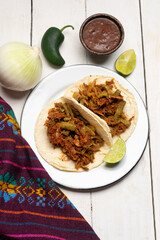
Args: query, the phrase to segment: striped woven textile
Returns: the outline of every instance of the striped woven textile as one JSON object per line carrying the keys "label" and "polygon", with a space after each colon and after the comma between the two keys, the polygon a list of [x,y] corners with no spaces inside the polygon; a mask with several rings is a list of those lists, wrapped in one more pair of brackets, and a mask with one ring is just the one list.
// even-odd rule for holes
{"label": "striped woven textile", "polygon": [[57,186],[44,169],[29,145],[20,133],[20,129],[13,112],[10,106],[0,97],[0,239],[41,239],[70,240],[97,240],[99,239],[91,227],[82,216],[66,196]]}

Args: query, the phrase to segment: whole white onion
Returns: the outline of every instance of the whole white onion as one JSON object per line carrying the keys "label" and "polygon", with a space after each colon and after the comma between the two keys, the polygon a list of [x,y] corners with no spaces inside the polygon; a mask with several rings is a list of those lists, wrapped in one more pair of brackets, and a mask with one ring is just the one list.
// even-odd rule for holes
{"label": "whole white onion", "polygon": [[28,45],[23,43],[17,42],[10,42],[0,47],[0,85],[1,85],[6,88],[13,90],[20,91],[24,91],[33,88],[39,81],[41,76],[42,70],[42,62],[39,55],[39,48],[37,47],[31,47]]}

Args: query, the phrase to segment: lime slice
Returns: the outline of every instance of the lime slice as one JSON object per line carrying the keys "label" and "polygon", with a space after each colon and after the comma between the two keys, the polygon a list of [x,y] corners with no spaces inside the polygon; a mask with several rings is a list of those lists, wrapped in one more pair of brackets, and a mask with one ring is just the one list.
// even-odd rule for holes
{"label": "lime slice", "polygon": [[126,51],[120,55],[117,59],[115,63],[115,67],[118,72],[122,74],[127,76],[128,75],[134,70],[136,63],[136,55],[134,50],[132,49],[130,49]]}
{"label": "lime slice", "polygon": [[113,164],[118,162],[125,156],[126,150],[126,145],[124,141],[125,140],[123,140],[120,138],[117,139],[117,140],[111,148],[107,155],[104,157],[103,161],[109,163]]}

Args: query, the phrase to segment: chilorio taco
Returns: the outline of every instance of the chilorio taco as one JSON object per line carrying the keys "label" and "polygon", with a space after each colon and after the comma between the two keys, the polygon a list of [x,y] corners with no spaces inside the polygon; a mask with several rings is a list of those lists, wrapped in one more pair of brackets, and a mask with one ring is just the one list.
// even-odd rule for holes
{"label": "chilorio taco", "polygon": [[64,96],[70,98],[73,102],[79,106],[81,106],[85,109],[97,119],[100,124],[103,125],[107,132],[112,136],[113,142],[118,138],[116,137],[121,137],[125,141],[130,137],[133,132],[135,128],[138,116],[138,110],[136,102],[133,94],[126,89],[115,79],[111,77],[102,76],[96,75],[91,75],[85,77],[77,82],[65,91],[66,92]]}
{"label": "chilorio taco", "polygon": [[109,150],[112,143],[112,139],[110,135],[105,130],[104,126],[95,119],[88,111],[84,110],[83,106],[77,106],[72,100],[65,98],[61,98],[49,103],[43,108],[38,117],[35,128],[35,141],[37,149],[40,154],[48,163],[61,170],[70,171],[80,171],[89,170],[99,166],[103,161],[104,156],[106,155]]}

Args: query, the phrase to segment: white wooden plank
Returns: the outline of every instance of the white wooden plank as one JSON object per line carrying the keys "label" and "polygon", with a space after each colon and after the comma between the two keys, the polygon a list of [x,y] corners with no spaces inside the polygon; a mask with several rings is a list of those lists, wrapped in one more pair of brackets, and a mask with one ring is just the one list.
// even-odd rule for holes
{"label": "white wooden plank", "polygon": [[[147,148],[143,157],[139,163],[128,176],[126,176],[123,180],[111,187],[98,191],[92,192],[92,198],[93,214],[92,218],[93,226],[101,240],[112,239],[120,240],[135,239],[154,239],[154,232],[153,215],[150,170],[149,152]],[[135,50],[137,57],[137,64],[134,72],[127,78],[137,89],[144,100],[145,98],[145,91],[143,69],[143,61],[142,48],[140,22],[139,0],[130,2],[126,0],[117,1],[115,0],[111,1],[107,0],[87,0],[87,17],[95,13],[104,12],[112,15],[119,19],[124,26],[125,34],[125,39],[123,44],[116,52],[109,56],[101,58],[94,57],[88,54],[88,63],[96,63],[114,70],[114,63],[117,57],[124,51],[131,48]]]}
{"label": "white wooden plank", "polygon": [[[2,45],[5,43],[12,41],[18,41],[30,44],[30,30],[31,12],[30,1],[26,0],[20,1],[22,0],[4,0],[6,1],[0,0],[0,18],[1,22],[0,27],[1,36],[0,41],[0,45]],[[28,93],[29,92],[14,92],[0,87],[0,96],[3,98],[12,106],[15,113],[18,121],[20,121],[20,117],[23,105],[25,100]]]}
{"label": "white wooden plank", "polygon": [[142,16],[143,30],[144,46],[145,68],[147,89],[148,109],[150,121],[150,139],[151,155],[152,173],[153,183],[154,203],[155,215],[156,231],[157,239],[160,239],[160,189],[159,185],[160,181],[160,173],[159,175],[160,163],[159,159],[160,153],[160,149],[159,145],[160,139],[160,116],[159,112],[160,106],[160,73],[159,69],[160,57],[160,27],[159,29],[160,16],[159,12],[160,6],[160,1],[158,0],[151,1],[147,0],[141,0]]}
{"label": "white wooden plank", "polygon": [[[71,0],[58,0],[60,1],[52,0],[41,0],[37,1],[33,1],[33,45],[41,46],[41,40],[44,33],[48,28],[53,26],[61,29],[65,25],[71,24],[75,27],[74,32],[70,27],[64,31],[65,39],[60,48],[61,53],[66,62],[64,66],[75,64],[84,63],[86,62],[86,56],[85,52],[80,43],[79,38],[79,29],[81,24],[85,17],[85,2],[82,0],[75,1]],[[62,189],[68,197],[78,209],[83,216],[91,223],[91,216],[90,197],[90,193],[84,193],[72,191],[64,188]],[[52,72],[57,71],[57,68],[50,66],[44,58],[42,52],[41,54],[43,61],[43,78],[47,75]]]}
{"label": "white wooden plank", "polygon": [[[150,169],[148,147],[143,157],[140,162],[130,174],[120,182],[109,188],[98,191],[93,191],[90,197],[90,193],[85,193],[62,189],[86,219],[91,223],[98,234],[101,240],[112,239],[120,240],[137,239],[154,239],[154,233],[152,209],[152,200],[150,180]],[[159,74],[157,64],[160,61],[158,53],[160,31],[157,27],[159,22],[158,12],[159,6],[158,0],[151,4],[149,0],[146,1],[142,0],[142,14],[144,26],[145,59],[148,95],[149,114],[155,118],[150,117],[151,127],[151,147],[153,170],[153,176],[155,207],[156,213],[157,239],[160,238],[159,226],[160,222],[159,212],[160,208],[159,190],[158,185],[159,181],[158,168],[159,164],[158,159],[158,143],[159,137],[157,128],[160,119],[157,113],[159,106],[159,83],[155,80],[159,79]],[[60,28],[68,24],[73,24],[76,30],[66,29],[64,33],[65,40],[60,49],[61,52],[66,61],[65,66],[73,64],[82,63],[86,63],[86,53],[79,41],[79,28],[85,17],[85,4],[84,0],[70,1],[41,0],[37,1],[33,1],[33,45],[39,45],[43,34],[48,27],[55,26]],[[118,1],[116,0],[94,0],[96,1],[87,0],[87,16],[99,12],[104,12],[112,14],[122,22],[125,30],[125,41],[119,50],[110,56],[103,58],[96,58],[87,54],[87,63],[96,63],[114,70],[114,61],[120,53],[130,48],[134,48],[137,55],[137,66],[133,73],[127,78],[137,89],[145,100],[142,49],[138,0],[132,2],[125,0]],[[30,1],[24,0],[8,0],[4,1],[0,0],[1,7],[0,12],[1,26],[0,24],[1,35],[0,44],[10,41],[22,41],[30,44]],[[19,93],[13,92],[0,88],[0,95],[6,99],[13,107],[19,120],[22,107],[27,93]],[[49,73],[58,69],[50,67],[43,58],[44,67],[43,78]],[[93,214],[91,219],[91,196],[92,201]],[[153,86],[153,79],[157,82]]]}
{"label": "white wooden plank", "polygon": [[[85,63],[86,61],[85,51],[84,50],[80,43],[79,36],[79,29],[81,24],[85,17],[85,4],[84,0],[72,1],[74,0],[66,0],[68,1],[62,0],[57,1],[55,0],[49,0],[47,1],[43,0],[38,1],[33,1],[33,18],[34,16],[33,25],[33,45],[37,45],[40,46],[42,37],[46,30],[51,27],[56,27],[60,29],[66,25],[73,25],[74,29],[73,31],[71,28],[65,29],[63,33],[65,37],[64,41],[60,47],[60,52],[66,63],[65,63],[64,67],[70,65]],[[43,61],[43,78],[50,73],[55,71],[60,68],[49,65],[41,53]]]}
{"label": "white wooden plank", "polygon": [[87,16],[97,13],[104,13],[112,15],[118,19],[122,24],[124,28],[125,35],[124,37],[124,41],[118,50],[110,55],[102,57],[93,56],[88,53],[88,62],[98,64],[106,67],[112,70],[115,70],[115,62],[118,56],[123,52],[129,49],[134,49],[137,56],[137,62],[136,67],[133,73],[129,76],[127,78],[136,88],[139,92],[143,99],[145,99],[144,87],[143,64],[142,48],[141,41],[140,16],[139,15],[139,1],[137,0],[131,2],[126,0],[119,1],[115,0],[110,1],[108,0],[101,0],[97,1],[87,0],[86,8]]}
{"label": "white wooden plank", "polygon": [[125,240],[129,239],[133,240],[138,239],[148,239],[146,240],[154,239],[152,210],[150,182],[149,176],[150,172],[146,162],[148,155],[147,150],[143,157],[136,167],[122,180],[114,185],[106,189],[100,191],[94,192],[92,197],[93,213],[93,228],[95,229],[101,240],[109,239],[110,240],[114,239],[119,240],[123,239]]}
{"label": "white wooden plank", "polygon": [[88,222],[91,226],[92,225],[91,210],[92,212],[91,205],[91,195],[89,191],[83,192],[85,191],[76,191],[71,189],[67,189],[63,187],[61,187],[61,189],[67,196],[70,199],[77,209]]}

